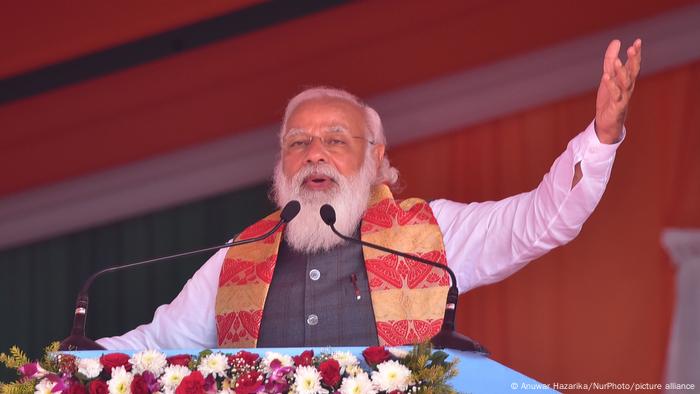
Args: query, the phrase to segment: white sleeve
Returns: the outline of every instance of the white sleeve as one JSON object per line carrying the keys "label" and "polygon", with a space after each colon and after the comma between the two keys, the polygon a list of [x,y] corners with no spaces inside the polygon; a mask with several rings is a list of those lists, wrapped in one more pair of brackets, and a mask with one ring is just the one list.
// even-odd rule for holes
{"label": "white sleeve", "polygon": [[189,279],[180,293],[170,304],[161,305],[156,311],[151,323],[142,325],[121,336],[102,338],[96,341],[109,350],[177,349],[204,349],[217,347],[217,337],[215,317],[215,303],[218,286],[218,280],[227,249],[221,249],[215,254]]}
{"label": "white sleeve", "polygon": [[[600,201],[608,181],[619,142],[615,144],[604,144],[599,141],[592,122],[586,129],[570,141],[565,152],[556,159],[549,171],[535,190],[498,201],[465,204],[446,200],[434,200],[430,204],[443,234],[448,264],[455,272],[459,288],[462,293],[479,286],[500,281],[523,267],[526,263],[571,240],[580,232],[583,224]],[[571,188],[575,166],[579,161],[583,176],[575,187]]]}

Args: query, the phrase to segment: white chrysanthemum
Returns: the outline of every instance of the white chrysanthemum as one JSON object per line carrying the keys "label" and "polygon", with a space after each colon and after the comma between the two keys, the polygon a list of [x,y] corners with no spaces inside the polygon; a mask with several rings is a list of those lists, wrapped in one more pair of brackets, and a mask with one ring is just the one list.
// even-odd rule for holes
{"label": "white chrysanthemum", "polygon": [[378,392],[374,389],[373,384],[366,372],[362,372],[353,377],[346,377],[343,381],[338,391],[342,394],[375,394]]}
{"label": "white chrysanthemum", "polygon": [[266,352],[265,357],[261,360],[261,364],[262,364],[264,368],[264,372],[266,373],[270,372],[270,364],[276,359],[280,361],[282,367],[293,366],[294,363],[292,357],[288,355],[284,355],[280,353],[272,352]]}
{"label": "white chrysanthemum", "polygon": [[185,377],[189,375],[191,371],[187,367],[179,365],[172,365],[165,368],[164,373],[160,380],[160,384],[161,383],[166,394],[174,392],[175,389]]}
{"label": "white chrysanthemum", "polygon": [[331,357],[336,360],[339,364],[341,368],[345,368],[352,365],[357,365],[359,364],[358,360],[356,356],[349,352],[334,352]]}
{"label": "white chrysanthemum", "polygon": [[146,371],[153,373],[156,377],[160,376],[167,365],[166,355],[156,350],[146,350],[133,354],[129,361],[133,366],[133,374],[141,374]]}
{"label": "white chrysanthemum", "polygon": [[35,394],[52,394],[52,390],[56,383],[52,382],[47,379],[42,379],[35,387]]}
{"label": "white chrysanthemum", "polygon": [[294,375],[295,387],[294,393],[303,394],[324,394],[329,392],[321,387],[321,376],[319,371],[312,366],[300,366],[302,367],[297,367]]}
{"label": "white chrysanthemum", "polygon": [[356,365],[350,365],[346,367],[345,372],[350,376],[356,376],[361,373],[364,373],[364,371],[360,365],[358,364],[354,364]]}
{"label": "white chrysanthemum", "polygon": [[226,355],[219,353],[211,353],[202,359],[199,364],[198,369],[204,377],[211,374],[215,377],[225,377],[225,372],[228,367],[228,361]]}
{"label": "white chrysanthemum", "polygon": [[411,372],[407,367],[394,360],[381,363],[377,367],[378,371],[372,372],[372,381],[380,391],[389,391],[396,390],[405,391],[410,383]]}
{"label": "white chrysanthemum", "polygon": [[399,359],[402,359],[408,356],[409,352],[406,350],[396,347],[391,347],[386,349],[395,357]]}
{"label": "white chrysanthemum", "polygon": [[111,379],[107,383],[110,394],[130,394],[130,387],[133,379],[133,375],[125,370],[124,366],[120,366],[112,369],[111,375]]}
{"label": "white chrysanthemum", "polygon": [[88,379],[92,379],[97,377],[101,372],[103,368],[102,364],[99,361],[99,359],[85,358],[77,361],[78,372],[83,375]]}

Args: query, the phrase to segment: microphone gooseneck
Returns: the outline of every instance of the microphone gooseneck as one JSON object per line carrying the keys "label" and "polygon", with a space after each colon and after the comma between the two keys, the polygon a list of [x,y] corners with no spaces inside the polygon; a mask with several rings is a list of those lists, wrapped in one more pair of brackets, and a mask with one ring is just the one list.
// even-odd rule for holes
{"label": "microphone gooseneck", "polygon": [[328,204],[324,204],[320,209],[320,215],[325,224],[327,224],[336,235],[345,240],[413,260],[421,263],[440,268],[448,272],[451,279],[451,284],[448,292],[444,317],[442,326],[440,331],[431,339],[431,343],[437,348],[445,348],[469,351],[486,355],[491,354],[486,348],[477,342],[455,331],[455,325],[456,311],[459,294],[456,284],[456,277],[454,273],[448,266],[413,255],[368,242],[342,234],[335,228],[336,216],[334,208]]}
{"label": "microphone gooseneck", "polygon": [[300,210],[300,204],[297,200],[292,200],[285,205],[280,214],[280,221],[271,229],[267,232],[259,236],[247,239],[228,242],[224,244],[182,253],[170,255],[123,265],[109,267],[93,274],[85,281],[76,299],[76,304],[72,329],[69,337],[65,338],[60,344],[59,350],[101,350],[105,348],[86,337],[85,332],[86,318],[89,301],[89,291],[92,284],[97,278],[105,274],[144,265],[193,255],[209,251],[251,243],[265,239],[274,233],[284,224],[288,223],[297,216]]}

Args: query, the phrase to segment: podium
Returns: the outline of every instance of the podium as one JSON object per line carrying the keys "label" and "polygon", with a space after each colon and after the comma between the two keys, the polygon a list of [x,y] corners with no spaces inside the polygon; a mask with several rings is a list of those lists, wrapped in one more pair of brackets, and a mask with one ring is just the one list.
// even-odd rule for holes
{"label": "podium", "polygon": [[[458,366],[459,372],[458,376],[448,381],[457,392],[466,394],[489,393],[512,393],[520,391],[531,391],[535,390],[539,393],[557,393],[544,384],[538,382],[491,359],[486,356],[449,349],[443,350],[450,355],[448,359],[460,359]],[[313,350],[315,354],[338,351],[349,352],[362,359],[362,352],[366,347],[305,347],[303,348],[261,348],[243,349],[249,352],[264,356],[266,352],[275,352],[290,355],[298,355],[307,350]],[[104,354],[113,353],[112,351],[100,350],[82,351],[64,352],[82,358],[98,358]],[[198,354],[200,350],[190,349],[181,349],[179,350],[160,350],[168,356],[180,354]],[[211,349],[212,351],[232,354],[241,349]],[[137,351],[119,351],[129,354]],[[401,347],[401,349],[410,350],[410,347]]]}

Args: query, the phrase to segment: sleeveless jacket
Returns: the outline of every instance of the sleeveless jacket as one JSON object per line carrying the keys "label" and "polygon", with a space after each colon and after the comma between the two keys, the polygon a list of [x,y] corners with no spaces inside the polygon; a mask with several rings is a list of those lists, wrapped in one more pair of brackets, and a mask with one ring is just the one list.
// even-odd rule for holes
{"label": "sleeveless jacket", "polygon": [[[363,252],[378,337],[380,345],[398,346],[428,340],[438,332],[442,324],[447,293],[449,286],[449,276],[444,270],[363,246]],[[219,287],[216,300],[216,321],[219,347],[256,347],[266,297],[274,272],[283,231],[282,227],[265,240],[228,249],[219,278]],[[422,200],[413,198],[401,201],[395,200],[386,184],[373,188],[368,208],[363,216],[360,231],[362,240],[446,264],[445,254],[441,231],[428,203]],[[279,220],[279,210],[244,230],[236,239],[248,239],[269,231]]]}

